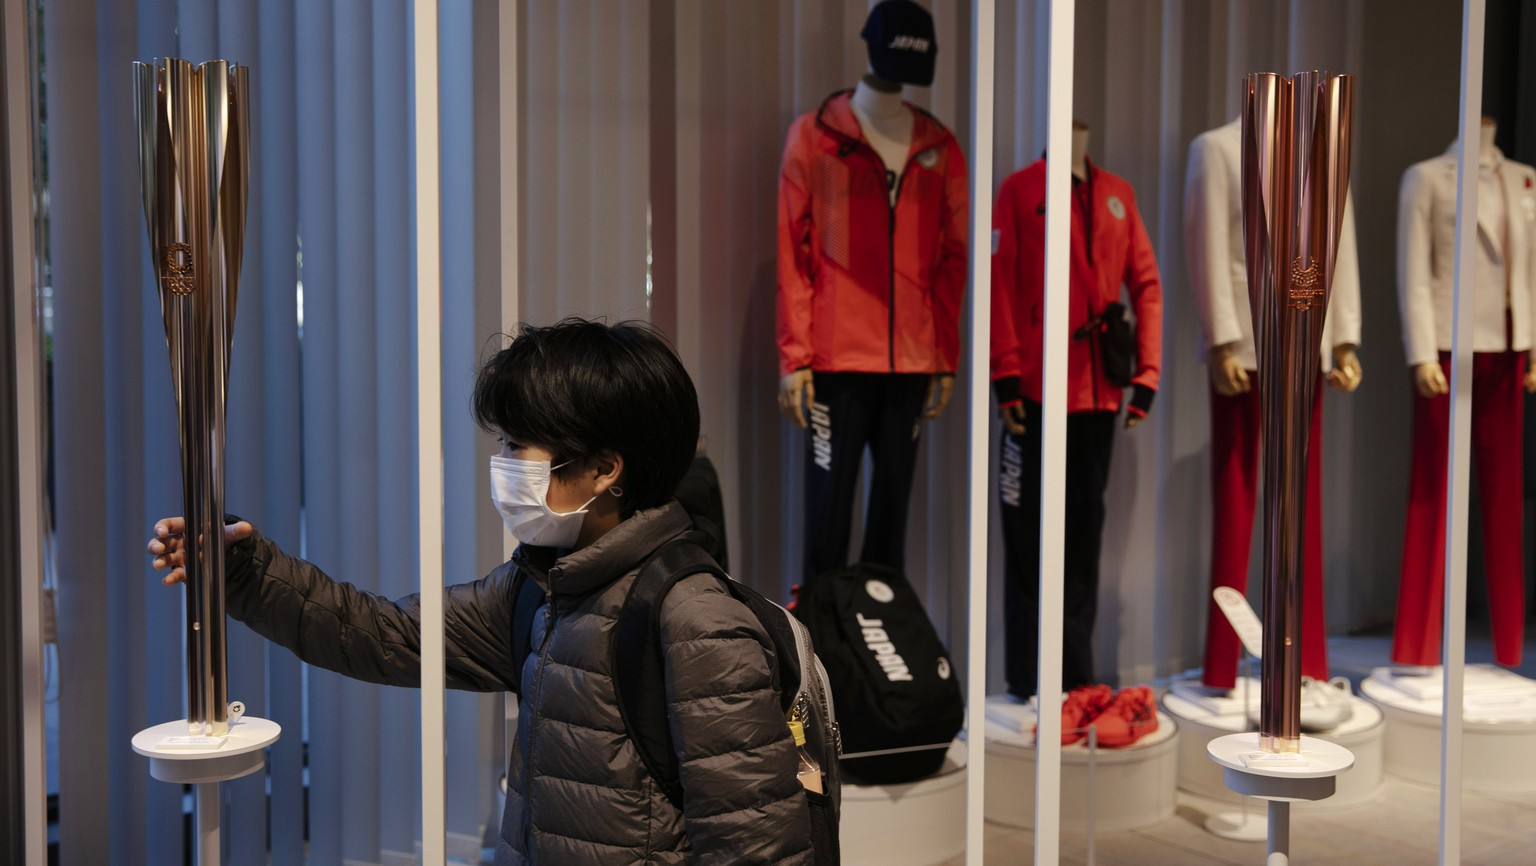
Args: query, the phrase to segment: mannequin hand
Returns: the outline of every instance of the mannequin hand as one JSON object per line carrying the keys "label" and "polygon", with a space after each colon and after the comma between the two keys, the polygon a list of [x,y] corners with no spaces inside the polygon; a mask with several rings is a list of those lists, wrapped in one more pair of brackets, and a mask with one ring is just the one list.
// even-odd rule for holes
{"label": "mannequin hand", "polygon": [[1143,415],[1138,415],[1128,412],[1124,422],[1124,428],[1129,430],[1135,427],[1144,421],[1147,416]]}
{"label": "mannequin hand", "polygon": [[[151,565],[156,569],[172,569],[162,579],[162,583],[168,586],[185,581],[186,574],[185,569],[184,537],[185,525],[181,516],[160,519],[154,526],[155,537],[147,545],[147,551],[155,556]],[[222,527],[226,547],[250,536],[254,530],[251,524],[244,520]]]}
{"label": "mannequin hand", "polygon": [[1528,364],[1528,368],[1523,378],[1523,385],[1527,393],[1536,393],[1536,365]]}
{"label": "mannequin hand", "polygon": [[782,378],[779,385],[778,405],[782,414],[801,429],[807,428],[804,406],[814,402],[814,388],[812,371],[808,368],[795,371]]}
{"label": "mannequin hand", "polygon": [[1024,406],[1020,403],[1014,403],[1000,409],[999,414],[1005,429],[1010,435],[1023,435],[1026,431]]}
{"label": "mannequin hand", "polygon": [[1415,387],[1419,396],[1427,398],[1448,394],[1449,387],[1439,363],[1429,362],[1416,365],[1413,369]]}
{"label": "mannequin hand", "polygon": [[1345,344],[1334,347],[1334,369],[1327,374],[1327,384],[1339,392],[1350,393],[1357,389],[1363,378],[1362,369],[1353,346]]}
{"label": "mannequin hand", "polygon": [[1249,392],[1251,388],[1250,377],[1242,365],[1233,355],[1231,343],[1214,347],[1209,351],[1208,365],[1213,387],[1219,395],[1228,397]]}
{"label": "mannequin hand", "polygon": [[928,420],[935,419],[944,411],[952,396],[955,378],[954,374],[934,374],[930,381],[921,418]]}

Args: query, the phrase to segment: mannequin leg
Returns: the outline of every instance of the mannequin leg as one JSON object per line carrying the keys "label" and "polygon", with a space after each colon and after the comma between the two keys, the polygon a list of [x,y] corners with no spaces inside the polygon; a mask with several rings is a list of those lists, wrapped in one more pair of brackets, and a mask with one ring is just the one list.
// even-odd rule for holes
{"label": "mannequin leg", "polygon": [[[1444,577],[1444,536],[1446,503],[1445,468],[1450,404],[1448,396],[1425,398],[1412,391],[1412,461],[1392,659],[1395,663],[1413,665],[1439,665],[1443,631]],[[1449,378],[1449,353],[1441,353],[1440,363]]]}
{"label": "mannequin leg", "polygon": [[1069,414],[1067,420],[1067,454],[1065,507],[1063,657],[1062,688],[1066,690],[1097,681],[1093,655],[1093,633],[1098,602],[1100,553],[1106,511],[1104,497],[1112,454],[1117,412],[1084,412]]}
{"label": "mannequin leg", "polygon": [[808,583],[819,573],[846,566],[851,525],[851,512],[857,479],[870,424],[870,391],[878,385],[879,374],[817,372],[813,377],[817,404],[812,409],[812,429],[807,433],[806,490],[804,582]]}
{"label": "mannequin leg", "polygon": [[862,546],[861,561],[883,564],[904,572],[904,556],[909,503],[920,439],[921,421],[919,417],[925,400],[930,377],[922,374],[881,375],[880,399],[869,435],[872,464],[872,476]]}
{"label": "mannequin leg", "polygon": [[1303,566],[1303,588],[1301,664],[1302,675],[1325,681],[1329,675],[1326,639],[1326,616],[1324,606],[1322,516],[1322,418],[1324,382],[1320,374],[1315,386],[1308,455],[1308,471]]}
{"label": "mannequin leg", "polygon": [[1525,610],[1523,576],[1522,502],[1523,394],[1521,383],[1524,365],[1524,352],[1477,353],[1474,357],[1473,443],[1477,469],[1485,564],[1496,662],[1511,667],[1521,664]]}
{"label": "mannequin leg", "polygon": [[999,500],[1004,552],[1005,676],[1010,694],[1026,700],[1038,691],[1038,650],[1041,465],[1041,405],[1026,400],[1024,404],[1026,432],[1021,436],[1002,433],[999,486]]}
{"label": "mannequin leg", "polygon": [[[1246,592],[1258,479],[1258,449],[1261,436],[1259,395],[1256,372],[1250,371],[1250,380],[1256,384],[1249,393],[1227,397],[1210,390],[1212,510],[1213,528],[1212,539],[1211,588],[1230,587]],[[1235,685],[1240,643],[1235,632],[1212,598],[1208,603],[1205,661],[1202,682],[1209,687],[1230,689]]]}

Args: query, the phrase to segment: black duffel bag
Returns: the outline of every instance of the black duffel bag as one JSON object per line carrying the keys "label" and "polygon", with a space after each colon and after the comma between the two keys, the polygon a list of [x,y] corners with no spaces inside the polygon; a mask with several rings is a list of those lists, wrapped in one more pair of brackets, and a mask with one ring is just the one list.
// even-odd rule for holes
{"label": "black duffel bag", "polygon": [[900,572],[887,566],[861,563],[821,574],[800,589],[794,612],[808,628],[826,670],[842,735],[844,757],[841,766],[856,781],[873,784],[910,782],[932,775],[941,768],[948,747],[964,723],[964,706],[958,679],[945,648],[911,585]]}

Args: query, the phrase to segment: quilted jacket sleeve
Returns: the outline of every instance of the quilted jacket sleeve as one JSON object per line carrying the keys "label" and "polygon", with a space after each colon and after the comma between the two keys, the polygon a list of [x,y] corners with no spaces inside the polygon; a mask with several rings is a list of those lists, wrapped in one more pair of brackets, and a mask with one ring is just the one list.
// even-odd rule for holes
{"label": "quilted jacket sleeve", "polygon": [[[227,562],[226,602],[229,614],[272,642],[285,647],[307,663],[368,682],[407,687],[420,687],[420,614],[417,594],[393,601],[332,580],[313,564],[284,554],[276,544],[257,533],[231,547]],[[512,569],[508,563],[477,582],[447,587],[444,602],[447,685],[451,688],[481,691],[512,691],[511,605]]]}
{"label": "quilted jacket sleeve", "polygon": [[670,731],[679,757],[687,836],[698,865],[811,864],[810,819],[806,798],[796,777],[797,755],[778,701],[771,644],[753,614],[724,590],[713,576],[702,575],[682,580],[662,602],[661,627]]}
{"label": "quilted jacket sleeve", "polygon": [[811,365],[813,357],[811,334],[815,271],[812,250],[812,233],[814,229],[810,174],[811,146],[806,141],[806,118],[801,118],[791,126],[782,160],[778,191],[777,250],[777,342],[782,376]]}

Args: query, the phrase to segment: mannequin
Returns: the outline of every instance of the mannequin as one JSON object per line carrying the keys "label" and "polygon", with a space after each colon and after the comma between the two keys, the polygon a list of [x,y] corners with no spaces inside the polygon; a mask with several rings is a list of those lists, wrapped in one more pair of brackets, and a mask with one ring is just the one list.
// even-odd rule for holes
{"label": "mannequin", "polygon": [[[1246,590],[1257,489],[1261,420],[1256,353],[1248,291],[1241,209],[1241,123],[1237,120],[1197,136],[1190,145],[1185,189],[1184,240],[1191,285],[1201,319],[1200,359],[1209,365],[1213,517],[1210,586]],[[1347,201],[1322,345],[1321,369],[1329,386],[1345,394],[1355,391],[1363,377],[1356,351],[1361,335],[1359,276],[1352,201]],[[1315,389],[1309,447],[1303,586],[1302,675],[1328,680],[1323,596],[1321,478],[1323,388]],[[1215,693],[1224,693],[1236,683],[1239,639],[1214,601],[1209,601],[1203,684]]]}
{"label": "mannequin", "polygon": [[959,358],[959,314],[967,274],[968,190],[963,152],[949,130],[933,116],[901,99],[902,85],[931,85],[937,48],[931,15],[910,0],[887,0],[872,8],[862,34],[869,50],[870,70],[854,89],[837,92],[792,124],[786,143],[779,188],[777,335],[780,364],[779,409],[796,426],[809,430],[806,481],[804,580],[847,564],[853,502],[863,454],[868,448],[873,466],[860,560],[903,568],[908,505],[922,420],[937,418],[949,402]]}
{"label": "mannequin", "polygon": [[[1494,144],[1496,125],[1487,117],[1482,122],[1476,244],[1473,252],[1473,316],[1472,426],[1495,661],[1508,667],[1520,664],[1525,606],[1522,567],[1522,390],[1536,393],[1536,371],[1528,363],[1536,338],[1536,169],[1505,158]],[[1392,661],[1409,665],[1436,665],[1440,662],[1444,591],[1445,460],[1448,442],[1451,318],[1454,272],[1457,145],[1453,143],[1444,155],[1410,166],[1401,180],[1398,225],[1399,301],[1413,392],[1413,457]]]}
{"label": "mannequin", "polygon": [[[1067,361],[1067,429],[1064,572],[1063,691],[1097,681],[1091,646],[1098,599],[1099,560],[1106,509],[1104,501],[1117,416],[1124,404],[1127,429],[1145,419],[1156,392],[1160,371],[1162,298],[1158,267],[1129,182],[1094,165],[1088,155],[1088,126],[1073,125],[1073,173],[1068,356]],[[999,485],[1005,552],[1006,676],[1010,695],[1027,700],[1038,686],[1038,632],[1043,276],[1045,233],[1045,158],[1005,179],[994,211],[993,256],[992,376],[1004,427]],[[1104,372],[1100,343],[1104,334],[1093,327],[1109,303],[1121,300],[1123,285],[1136,319],[1131,399]]]}

